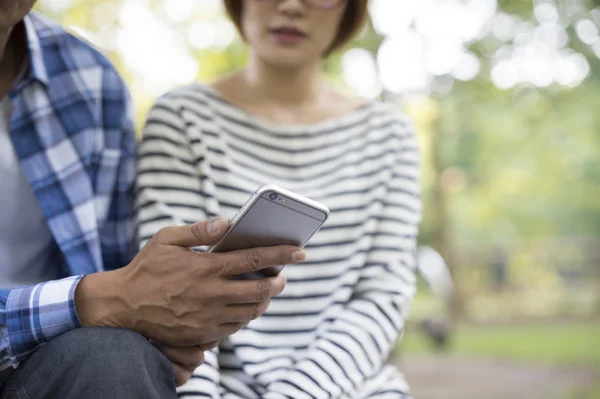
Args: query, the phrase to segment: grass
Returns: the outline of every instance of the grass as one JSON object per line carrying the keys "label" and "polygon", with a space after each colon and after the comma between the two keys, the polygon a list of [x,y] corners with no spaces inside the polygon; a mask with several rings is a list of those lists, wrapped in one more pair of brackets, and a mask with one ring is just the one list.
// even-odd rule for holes
{"label": "grass", "polygon": [[[580,365],[600,369],[600,321],[585,323],[561,323],[545,325],[524,325],[483,327],[461,326],[455,332],[451,345],[451,352],[458,355],[476,356],[532,363],[542,363],[561,366]],[[408,330],[400,344],[398,350],[402,353],[425,353],[433,351],[431,346],[422,332],[415,330]],[[568,394],[564,399],[600,399],[600,381],[592,387],[581,387]]]}
{"label": "grass", "polygon": [[[550,364],[557,365],[587,365],[600,368],[600,322],[588,323],[561,323],[546,325],[534,325],[479,327],[461,326],[455,332],[450,348],[453,353],[474,356],[491,357],[501,359]],[[424,353],[432,350],[426,338],[421,332],[414,330],[408,330],[398,349],[404,353]]]}
{"label": "grass", "polygon": [[566,396],[565,399],[596,399],[600,398],[600,383],[596,383],[595,386],[590,389],[584,388],[580,388],[575,390]]}

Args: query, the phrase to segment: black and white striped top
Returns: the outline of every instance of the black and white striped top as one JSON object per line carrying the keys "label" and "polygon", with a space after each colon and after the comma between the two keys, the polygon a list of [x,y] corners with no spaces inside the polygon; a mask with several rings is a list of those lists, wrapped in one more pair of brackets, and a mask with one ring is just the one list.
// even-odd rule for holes
{"label": "black and white striped top", "polygon": [[402,398],[407,391],[402,375],[385,363],[401,332],[415,288],[413,261],[421,204],[419,193],[419,155],[414,133],[408,121],[387,105],[372,101],[343,116],[308,126],[281,126],[254,117],[220,97],[213,89],[198,85],[192,85],[171,92],[159,99],[149,114],[140,150],[138,185],[138,206],[142,245],[163,226],[191,223],[218,215],[232,217],[256,188],[263,184],[273,183],[326,204],[332,212],[329,220],[307,245],[308,261],[284,269],[288,282],[285,291],[273,300],[267,313],[221,343],[219,349],[206,354],[206,362],[180,391],[181,397],[293,399],[312,398]]}

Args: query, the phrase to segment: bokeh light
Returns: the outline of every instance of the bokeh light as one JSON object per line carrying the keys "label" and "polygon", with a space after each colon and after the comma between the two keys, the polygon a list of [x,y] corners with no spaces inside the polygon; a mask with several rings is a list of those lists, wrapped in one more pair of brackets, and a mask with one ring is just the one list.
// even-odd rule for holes
{"label": "bokeh light", "polygon": [[[497,0],[370,0],[369,10],[374,30],[382,36],[382,44],[374,56],[365,50],[350,48],[341,58],[342,78],[346,85],[361,95],[370,98],[386,93],[399,95],[444,94],[458,82],[489,78],[498,88],[509,89],[521,85],[574,87],[587,78],[590,68],[583,54],[566,49],[569,44],[569,31],[575,32],[576,40],[589,47],[589,52],[600,58],[600,12],[597,8],[585,13],[579,1],[558,2],[553,0],[534,0],[533,19],[526,21],[518,16],[499,10]],[[118,3],[106,2],[92,6],[90,17],[96,29],[84,30],[75,24],[69,27],[102,50],[116,53],[128,72],[132,89],[143,95],[155,96],[177,85],[186,84],[198,79],[206,65],[198,65],[198,53],[226,51],[239,37],[233,24],[225,17],[222,0],[124,0]],[[73,6],[73,0],[44,1],[44,7],[57,14]],[[470,48],[474,43],[479,51]]]}
{"label": "bokeh light", "polygon": [[342,69],[344,78],[355,91],[360,95],[367,98],[377,98],[381,93],[381,86],[375,61],[371,53],[363,49],[355,48],[346,52],[342,58]]}

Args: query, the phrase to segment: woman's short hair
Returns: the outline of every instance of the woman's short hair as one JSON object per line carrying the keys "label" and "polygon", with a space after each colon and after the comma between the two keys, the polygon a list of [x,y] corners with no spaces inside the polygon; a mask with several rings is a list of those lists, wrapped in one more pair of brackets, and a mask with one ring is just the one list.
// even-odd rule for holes
{"label": "woman's short hair", "polygon": [[[347,43],[358,33],[365,23],[368,14],[367,5],[368,0],[347,0],[347,4],[346,9],[342,17],[338,31],[332,44],[326,52],[328,54],[341,48]],[[227,13],[233,22],[241,36],[243,37],[242,20],[242,13],[244,0],[223,0]]]}

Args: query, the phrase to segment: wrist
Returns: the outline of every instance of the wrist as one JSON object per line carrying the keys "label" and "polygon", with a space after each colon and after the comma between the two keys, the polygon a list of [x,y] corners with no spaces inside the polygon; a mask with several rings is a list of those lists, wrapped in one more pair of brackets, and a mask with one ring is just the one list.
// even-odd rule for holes
{"label": "wrist", "polygon": [[75,291],[75,310],[83,327],[100,326],[105,326],[127,328],[122,295],[123,291],[119,289],[119,285],[117,279],[117,271],[110,271],[91,274],[84,276],[78,285]]}

